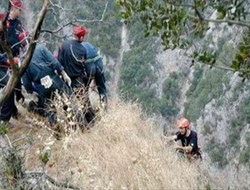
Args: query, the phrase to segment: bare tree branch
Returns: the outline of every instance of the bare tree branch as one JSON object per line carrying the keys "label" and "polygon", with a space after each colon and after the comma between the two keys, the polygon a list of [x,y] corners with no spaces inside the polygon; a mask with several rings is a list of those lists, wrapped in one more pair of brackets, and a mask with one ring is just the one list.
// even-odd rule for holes
{"label": "bare tree branch", "polygon": [[65,27],[69,25],[73,25],[74,23],[78,21],[79,20],[74,20],[70,21],[67,23],[52,31],[47,29],[45,29],[41,30],[41,32],[56,33],[60,31]]}
{"label": "bare tree branch", "polygon": [[225,19],[226,20],[218,19],[217,20],[211,19],[203,18],[204,21],[209,22],[220,23],[218,24],[223,23],[225,23],[237,25],[250,28],[250,23],[248,22],[237,21],[233,20]]}
{"label": "bare tree branch", "polygon": [[[250,28],[250,26],[249,22],[235,21],[237,20],[223,19],[224,20],[220,19],[212,19],[206,18],[203,16],[202,15],[198,10],[196,6],[194,6],[193,8],[195,11],[195,12],[200,20],[203,21],[208,22],[219,23],[217,24],[225,23],[230,24],[237,25]],[[187,16],[191,18],[193,19],[196,19],[196,17],[189,15]],[[195,5],[196,5],[196,1],[195,0]]]}
{"label": "bare tree branch", "polygon": [[22,75],[26,68],[27,68],[32,56],[34,50],[36,46],[37,41],[41,32],[42,23],[43,23],[45,16],[48,10],[49,0],[44,0],[44,3],[42,8],[39,14],[39,16],[34,28],[34,33],[32,37],[31,42],[29,46],[28,50],[22,65],[21,64],[20,70],[20,74]]}
{"label": "bare tree branch", "polygon": [[16,77],[18,72],[18,66],[14,63],[13,56],[11,49],[8,45],[7,42],[7,21],[9,14],[11,6],[10,0],[9,2],[8,11],[6,16],[5,16],[4,20],[0,29],[0,44],[2,48],[7,55],[8,58],[10,62],[10,66],[12,70],[12,74],[7,84],[1,92],[0,95],[0,107],[4,101],[9,97],[15,86],[18,80],[18,77]]}
{"label": "bare tree branch", "polygon": [[[45,32],[53,34],[57,33],[63,29],[65,27],[69,25],[76,25],[74,24],[78,22],[83,23],[91,23],[102,22],[106,23],[104,21],[104,17],[107,11],[107,7],[108,7],[109,2],[110,1],[106,2],[105,7],[103,11],[102,15],[100,19],[89,20],[87,19],[83,20],[79,19],[74,19],[68,22],[63,25],[62,25],[58,28],[52,31],[53,30],[46,29],[42,29],[41,32]],[[58,7],[61,9],[64,9],[58,5],[57,6]],[[55,6],[57,5],[53,4],[53,6]]]}
{"label": "bare tree branch", "polygon": [[[192,5],[186,4],[178,4],[174,2],[170,1],[171,2],[166,2],[169,3],[171,5],[183,7],[188,7],[194,9],[196,14],[197,14],[199,19],[202,21],[217,23],[219,24],[224,23],[237,25],[250,28],[250,23],[248,22],[239,21],[227,19],[210,19],[203,17],[196,7]],[[187,16],[193,19],[197,19],[197,18],[191,15],[189,15]]]}
{"label": "bare tree branch", "polygon": [[167,3],[174,6],[182,7],[186,7],[193,8],[193,5],[185,3],[185,4],[178,3],[177,4],[175,0],[171,0],[166,2]]}
{"label": "bare tree branch", "polygon": [[231,68],[226,66],[216,65],[215,64],[211,66],[219,69],[226,70],[234,72],[235,70]]}
{"label": "bare tree branch", "polygon": [[[2,105],[5,100],[9,97],[15,86],[17,82],[28,66],[29,63],[32,57],[33,52],[36,46],[36,43],[39,37],[41,29],[42,24],[48,9],[49,1],[50,0],[44,0],[44,3],[39,15],[38,19],[34,28],[34,33],[29,47],[26,55],[24,59],[23,63],[20,67],[20,68],[14,63],[13,56],[11,52],[11,50],[7,45],[5,36],[1,36],[4,35],[4,30],[0,31],[1,39],[0,41],[2,46],[8,57],[9,58],[12,71],[12,75],[11,75],[9,80],[3,91],[1,91],[0,96],[0,105]],[[6,24],[3,27],[5,30]],[[10,7],[10,2],[9,5]]]}
{"label": "bare tree branch", "polygon": [[104,17],[107,10],[108,4],[110,2],[106,2],[104,10],[102,14],[102,15],[101,19],[97,20],[99,19],[91,20],[76,20],[79,22],[90,23],[99,22],[103,22],[104,21]]}

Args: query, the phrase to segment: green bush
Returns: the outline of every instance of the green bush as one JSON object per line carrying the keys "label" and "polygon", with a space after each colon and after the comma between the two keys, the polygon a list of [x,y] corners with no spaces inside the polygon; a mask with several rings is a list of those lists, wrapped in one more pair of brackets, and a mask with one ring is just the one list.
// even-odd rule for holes
{"label": "green bush", "polygon": [[229,135],[228,139],[229,143],[228,142],[229,147],[237,149],[240,148],[240,142],[239,144],[240,138],[240,133],[243,128],[244,127],[242,118],[239,117],[234,119],[231,122],[230,130],[229,131]]}
{"label": "green bush", "polygon": [[155,83],[157,82],[157,77],[154,70],[156,61],[156,48],[151,45],[154,40],[151,38],[144,38],[143,34],[137,31],[142,31],[141,27],[144,26],[138,21],[133,22],[135,23],[128,25],[131,36],[130,34],[130,51],[124,53],[123,62],[121,69],[120,81],[119,88],[120,86],[120,91],[124,98],[127,100],[137,101],[141,103],[144,109],[151,113],[153,112],[157,112],[158,108],[158,104],[159,102],[157,96]]}
{"label": "green bush", "polygon": [[240,105],[239,108],[240,106],[240,113],[241,113],[240,115],[242,116],[245,123],[250,123],[250,105],[249,107],[250,101],[250,97],[249,97],[245,99],[244,99]]}
{"label": "green bush", "polygon": [[159,103],[158,108],[162,116],[163,116],[166,118],[174,117],[178,114],[179,110],[176,103],[180,97],[181,93],[180,84],[179,84],[181,80],[181,76],[174,72],[175,73],[170,73],[169,77],[164,81],[163,88],[163,95],[160,100],[159,98]]}
{"label": "green bush", "polygon": [[220,144],[216,142],[214,138],[210,141],[211,142],[207,144],[205,149],[208,153],[212,161],[212,162],[216,163],[219,167],[223,167],[227,165],[228,163],[228,161],[226,155],[226,146],[224,144]]}
{"label": "green bush", "polygon": [[195,68],[194,72],[193,73],[193,78],[192,83],[187,93],[186,94],[187,97],[192,96],[193,92],[194,92],[198,85],[200,80],[201,80],[203,74],[203,70],[201,66],[200,65],[196,65]]}
{"label": "green bush", "polygon": [[206,105],[208,103],[213,99],[219,98],[219,97],[223,95],[223,85],[227,85],[229,81],[229,79],[224,71],[217,69],[211,69],[202,74],[205,76],[202,78],[201,77],[201,71],[197,73],[199,73],[197,77],[201,79],[195,78],[194,79],[193,83],[187,93],[187,101],[185,105],[184,115],[186,115],[192,121],[194,121],[199,118],[200,115],[202,111]]}
{"label": "green bush", "polygon": [[248,164],[249,168],[250,166],[250,133],[249,131],[246,135],[246,141],[247,145],[244,150],[240,153],[239,162],[241,164]]}
{"label": "green bush", "polygon": [[211,126],[207,123],[205,123],[202,128],[202,133],[204,136],[207,135],[211,135],[213,131],[212,127],[213,129],[213,126]]}

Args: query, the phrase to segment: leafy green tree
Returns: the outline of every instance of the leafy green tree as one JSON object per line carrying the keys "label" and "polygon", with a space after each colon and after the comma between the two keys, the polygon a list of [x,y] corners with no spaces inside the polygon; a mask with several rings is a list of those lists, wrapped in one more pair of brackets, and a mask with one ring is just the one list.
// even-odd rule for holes
{"label": "leafy green tree", "polygon": [[162,41],[162,45],[166,48],[174,48],[178,47],[183,48],[191,48],[189,47],[197,48],[193,52],[194,61],[199,61],[213,66],[217,64],[217,55],[218,51],[214,48],[208,48],[208,44],[202,47],[194,43],[200,42],[196,39],[202,39],[210,28],[210,22],[217,26],[219,25],[226,24],[230,27],[235,25],[242,28],[241,32],[243,32],[243,38],[239,44],[235,57],[229,67],[220,67],[234,71],[239,71],[239,74],[243,79],[250,78],[250,60],[249,58],[250,48],[249,44],[250,40],[250,34],[249,32],[250,24],[248,16],[249,5],[250,7],[249,1],[231,0],[220,1],[210,0],[116,0],[117,5],[120,7],[120,14],[126,23],[133,19],[130,18],[139,17],[146,26],[145,32],[145,36],[159,36]]}

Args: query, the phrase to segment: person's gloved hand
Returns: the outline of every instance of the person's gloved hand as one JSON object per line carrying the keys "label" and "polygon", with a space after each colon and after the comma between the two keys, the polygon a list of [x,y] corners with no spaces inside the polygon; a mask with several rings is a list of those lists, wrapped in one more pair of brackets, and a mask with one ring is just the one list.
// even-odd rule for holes
{"label": "person's gloved hand", "polygon": [[25,98],[20,90],[16,90],[15,93],[16,97],[16,101],[19,102],[19,100],[22,104],[24,102]]}
{"label": "person's gloved hand", "polygon": [[101,107],[105,110],[107,110],[107,98],[106,94],[100,94],[100,99]]}
{"label": "person's gloved hand", "polygon": [[38,98],[39,94],[37,92],[33,91],[27,91],[27,99],[32,100],[32,101],[37,102],[38,100]]}
{"label": "person's gloved hand", "polygon": [[71,86],[71,79],[70,78],[65,71],[61,71],[63,72],[61,73],[64,81],[70,86]]}

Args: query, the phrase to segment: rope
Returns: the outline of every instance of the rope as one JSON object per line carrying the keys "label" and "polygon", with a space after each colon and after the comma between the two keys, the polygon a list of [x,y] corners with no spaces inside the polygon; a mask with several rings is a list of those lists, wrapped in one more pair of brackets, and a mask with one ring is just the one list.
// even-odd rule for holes
{"label": "rope", "polygon": [[76,61],[82,64],[84,64],[85,60],[84,58],[82,59],[78,59],[75,55],[73,51],[72,45],[71,43],[70,48],[72,55]]}

